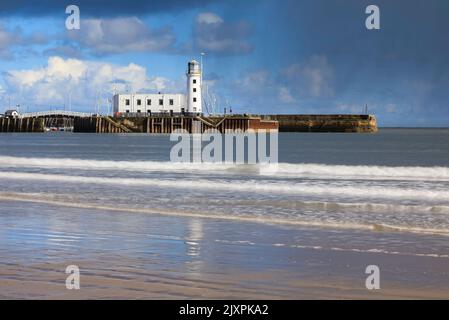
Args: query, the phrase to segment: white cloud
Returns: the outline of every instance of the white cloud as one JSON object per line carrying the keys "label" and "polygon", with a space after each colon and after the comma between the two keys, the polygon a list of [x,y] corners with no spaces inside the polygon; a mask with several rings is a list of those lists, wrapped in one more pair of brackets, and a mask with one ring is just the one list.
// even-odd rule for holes
{"label": "white cloud", "polygon": [[220,24],[224,22],[222,18],[215,14],[210,12],[205,12],[199,14],[196,19],[197,23],[204,24]]}
{"label": "white cloud", "polygon": [[121,66],[105,63],[79,60],[75,59],[64,59],[60,57],[49,57],[47,65],[41,68],[22,70],[13,70],[5,73],[4,80],[9,94],[21,98],[20,104],[47,106],[57,106],[61,107],[68,102],[69,93],[72,92],[72,105],[83,107],[90,107],[97,101],[99,93],[104,99],[110,98],[113,92],[129,92],[160,91],[173,90],[174,82],[162,77],[148,77],[146,68],[132,63],[126,66]]}

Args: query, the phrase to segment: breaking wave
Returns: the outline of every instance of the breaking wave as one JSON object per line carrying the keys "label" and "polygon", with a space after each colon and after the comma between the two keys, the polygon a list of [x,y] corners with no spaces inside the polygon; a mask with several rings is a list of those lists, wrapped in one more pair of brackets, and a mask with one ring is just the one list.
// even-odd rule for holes
{"label": "breaking wave", "polygon": [[283,182],[274,182],[255,180],[238,181],[216,180],[199,179],[191,180],[185,179],[181,180],[177,179],[141,178],[143,179],[128,178],[90,177],[53,174],[28,173],[8,172],[0,172],[0,179],[35,181],[45,181],[65,183],[99,184],[104,185],[127,186],[148,186],[165,188],[184,189],[197,189],[210,191],[213,190],[257,193],[322,196],[356,197],[366,199],[380,198],[385,199],[410,200],[449,201],[449,190],[437,190],[410,188],[400,188],[393,186],[362,186],[317,185]]}
{"label": "breaking wave", "polygon": [[357,179],[374,180],[378,179],[401,180],[418,180],[449,181],[449,167],[442,167],[366,166],[311,164],[294,164],[284,163],[265,165],[252,165],[209,163],[181,163],[150,161],[118,161],[96,160],[86,160],[66,158],[59,159],[43,158],[5,157],[0,157],[0,167],[7,168],[35,168],[62,169],[103,170],[116,170],[150,172],[180,172],[209,173],[228,174],[233,172],[259,175],[272,175],[286,177],[314,177],[332,179]]}
{"label": "breaking wave", "polygon": [[46,204],[61,207],[67,207],[84,209],[101,210],[113,212],[121,212],[145,214],[149,214],[184,217],[189,217],[247,222],[290,225],[296,226],[322,228],[339,229],[347,229],[351,230],[383,232],[400,232],[420,234],[430,234],[444,236],[449,236],[449,230],[445,229],[431,228],[426,228],[407,226],[393,226],[393,225],[364,222],[337,222],[321,220],[304,220],[295,218],[271,216],[245,215],[229,215],[217,214],[204,211],[193,211],[177,210],[158,208],[134,208],[108,205],[82,201],[66,201],[63,199],[59,199],[50,194],[34,194],[12,193],[0,193],[0,201],[5,201],[28,202]]}

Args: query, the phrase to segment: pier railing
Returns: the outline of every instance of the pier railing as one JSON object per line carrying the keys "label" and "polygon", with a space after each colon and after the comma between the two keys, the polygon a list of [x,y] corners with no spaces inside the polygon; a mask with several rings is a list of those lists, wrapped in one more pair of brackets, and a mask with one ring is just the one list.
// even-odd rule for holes
{"label": "pier railing", "polygon": [[22,118],[30,118],[49,117],[74,117],[85,118],[92,117],[96,114],[88,113],[78,112],[59,110],[55,110],[51,111],[47,111],[21,114],[17,117]]}

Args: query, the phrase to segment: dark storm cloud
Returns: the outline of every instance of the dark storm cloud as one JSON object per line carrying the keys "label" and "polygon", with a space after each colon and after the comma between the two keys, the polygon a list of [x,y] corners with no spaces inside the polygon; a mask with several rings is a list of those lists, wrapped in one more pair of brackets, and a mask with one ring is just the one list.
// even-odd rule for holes
{"label": "dark storm cloud", "polygon": [[248,41],[251,31],[249,24],[244,21],[234,23],[226,22],[219,16],[214,13],[206,12],[198,15],[194,25],[194,30],[193,30],[195,46],[198,50],[210,52],[218,54],[241,54],[250,53],[252,49],[252,45]]}
{"label": "dark storm cloud", "polygon": [[64,12],[66,7],[71,4],[78,5],[83,15],[99,17],[108,16],[144,15],[175,11],[177,12],[207,5],[211,3],[219,2],[216,0],[139,0],[116,1],[104,0],[72,0],[68,1],[54,0],[42,0],[38,1],[26,0],[17,0],[13,1],[0,1],[0,15],[5,16],[15,15],[18,16],[48,16],[57,13]]}

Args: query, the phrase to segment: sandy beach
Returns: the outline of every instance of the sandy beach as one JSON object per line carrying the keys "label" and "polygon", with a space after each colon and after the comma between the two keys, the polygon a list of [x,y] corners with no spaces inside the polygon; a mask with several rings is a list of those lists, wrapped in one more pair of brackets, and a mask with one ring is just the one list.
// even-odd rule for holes
{"label": "sandy beach", "polygon": [[[0,273],[0,299],[397,299],[449,299],[449,257],[420,256],[403,248],[398,252],[364,252],[346,248],[342,244],[337,248],[338,240],[346,237],[377,238],[380,245],[382,238],[399,237],[418,242],[422,246],[431,245],[435,238],[414,235],[324,230],[254,223],[130,213],[122,213],[80,209],[72,209],[66,213],[71,216],[69,224],[58,224],[61,213],[55,215],[56,207],[38,204],[40,223],[31,226],[20,222],[20,218],[10,222],[2,230]],[[365,269],[368,264],[377,264],[381,271],[381,290],[367,290],[365,286]],[[81,276],[81,290],[67,290],[65,286],[67,264],[79,265]],[[15,203],[3,202],[11,214],[20,210]],[[307,245],[317,238],[322,239],[321,246]],[[76,232],[67,232],[69,226],[75,227]],[[34,253],[38,248],[44,248],[38,256]],[[52,214],[53,225],[46,223]],[[23,218],[30,214],[25,212]]]}

